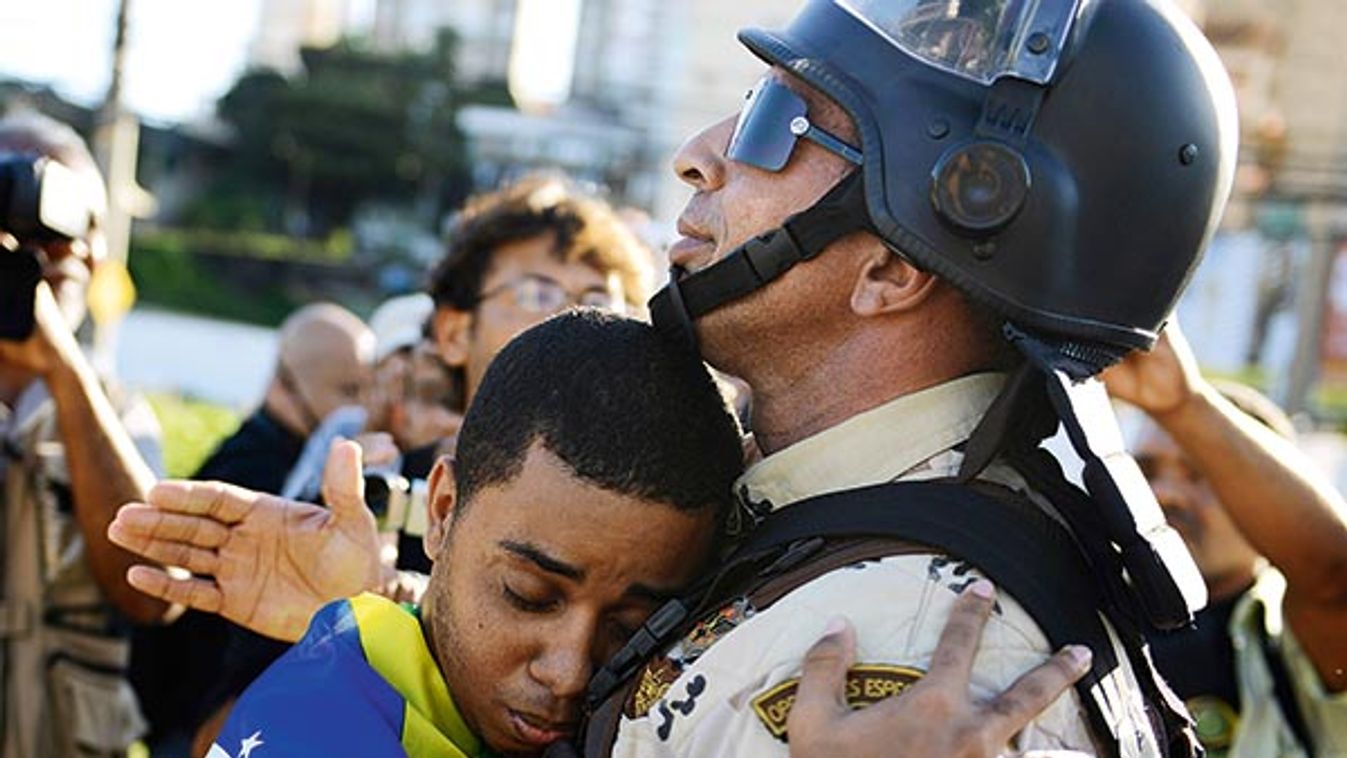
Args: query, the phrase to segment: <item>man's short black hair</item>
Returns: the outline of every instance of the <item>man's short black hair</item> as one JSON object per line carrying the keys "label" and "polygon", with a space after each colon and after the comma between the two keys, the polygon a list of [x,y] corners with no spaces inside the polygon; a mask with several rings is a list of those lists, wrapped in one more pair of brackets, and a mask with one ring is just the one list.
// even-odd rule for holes
{"label": "man's short black hair", "polygon": [[728,510],[733,482],[742,470],[742,450],[738,428],[703,363],[662,337],[646,323],[590,309],[567,311],[516,336],[493,360],[467,412],[458,438],[455,466],[459,505],[454,511],[457,519],[480,489],[509,482],[519,474],[530,448],[537,443],[564,462],[577,477],[609,490],[663,503],[681,510],[716,509],[718,524]]}

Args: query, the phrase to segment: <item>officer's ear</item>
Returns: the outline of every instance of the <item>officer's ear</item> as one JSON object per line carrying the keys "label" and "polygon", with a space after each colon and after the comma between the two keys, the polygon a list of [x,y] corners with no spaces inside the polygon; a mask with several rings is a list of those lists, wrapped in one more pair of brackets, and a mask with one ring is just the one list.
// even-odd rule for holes
{"label": "officer's ear", "polygon": [[465,311],[446,306],[440,306],[434,311],[431,324],[432,337],[437,352],[442,361],[450,367],[457,368],[464,366],[467,360],[469,339],[471,331],[473,315],[471,311]]}
{"label": "officer's ear", "polygon": [[878,316],[912,310],[927,300],[935,289],[939,281],[935,276],[919,268],[902,256],[894,252],[872,235],[866,234],[857,244],[862,245],[857,272],[850,303],[853,312],[862,317]]}
{"label": "officer's ear", "polygon": [[454,509],[458,504],[458,500],[452,459],[448,454],[439,458],[431,472],[428,482],[428,497],[427,501],[428,521],[427,531],[423,536],[423,547],[427,556],[432,560],[437,560],[446,541],[453,517]]}

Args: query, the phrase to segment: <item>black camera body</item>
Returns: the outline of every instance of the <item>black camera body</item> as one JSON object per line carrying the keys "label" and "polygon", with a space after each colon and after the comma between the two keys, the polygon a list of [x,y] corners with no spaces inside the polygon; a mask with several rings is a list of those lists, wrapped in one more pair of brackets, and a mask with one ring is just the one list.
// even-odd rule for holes
{"label": "black camera body", "polygon": [[380,532],[389,533],[401,532],[418,537],[424,535],[428,527],[428,483],[423,479],[409,479],[397,473],[367,468],[364,472],[365,502],[375,517]]}
{"label": "black camera body", "polygon": [[33,311],[36,286],[42,279],[44,256],[40,246],[44,243],[85,237],[98,210],[97,199],[90,196],[88,186],[70,169],[53,159],[28,153],[0,152],[0,340],[22,340],[29,336],[34,328]]}

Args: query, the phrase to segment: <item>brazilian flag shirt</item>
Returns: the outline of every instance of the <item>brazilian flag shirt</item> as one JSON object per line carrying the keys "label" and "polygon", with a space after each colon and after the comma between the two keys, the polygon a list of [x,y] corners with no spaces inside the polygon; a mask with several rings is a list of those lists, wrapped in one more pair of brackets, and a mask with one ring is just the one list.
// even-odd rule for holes
{"label": "brazilian flag shirt", "polygon": [[327,605],[315,616],[305,637],[272,665],[241,696],[207,758],[331,757],[336,756],[435,758],[476,758],[489,755],[481,742],[464,723],[426,643],[419,620],[412,611],[381,597],[367,594]]}

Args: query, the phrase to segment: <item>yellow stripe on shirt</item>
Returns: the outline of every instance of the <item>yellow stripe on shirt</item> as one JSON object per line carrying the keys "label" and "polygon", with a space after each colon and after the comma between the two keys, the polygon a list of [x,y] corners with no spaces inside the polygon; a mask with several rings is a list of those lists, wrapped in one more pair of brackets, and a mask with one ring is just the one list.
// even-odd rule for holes
{"label": "yellow stripe on shirt", "polygon": [[410,758],[480,758],[489,754],[481,741],[468,727],[459,713],[447,686],[426,644],[421,624],[415,615],[386,598],[366,593],[348,600],[359,627],[362,648],[368,662],[405,700],[402,744]]}

